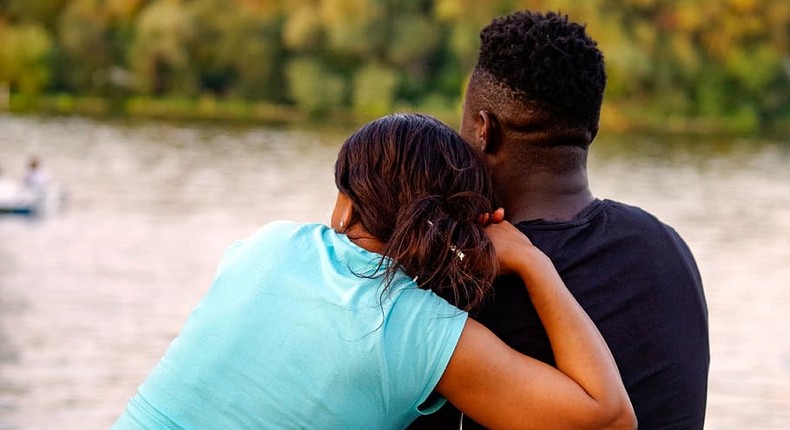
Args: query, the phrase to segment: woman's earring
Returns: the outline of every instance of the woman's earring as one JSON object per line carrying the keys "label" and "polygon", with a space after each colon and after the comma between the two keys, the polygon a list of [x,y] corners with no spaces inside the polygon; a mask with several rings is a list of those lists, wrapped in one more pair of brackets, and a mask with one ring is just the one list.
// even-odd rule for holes
{"label": "woman's earring", "polygon": [[339,223],[340,228],[343,229],[344,227],[344,220],[341,219]]}

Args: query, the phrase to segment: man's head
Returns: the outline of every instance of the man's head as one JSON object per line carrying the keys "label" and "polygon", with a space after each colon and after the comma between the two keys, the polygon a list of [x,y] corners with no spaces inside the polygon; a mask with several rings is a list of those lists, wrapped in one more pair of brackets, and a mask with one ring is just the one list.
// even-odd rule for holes
{"label": "man's head", "polygon": [[[586,161],[586,149],[596,135],[606,78],[603,57],[596,44],[585,32],[584,26],[568,21],[567,16],[551,13],[543,14],[526,11],[514,13],[494,20],[482,30],[479,56],[466,93],[461,134],[471,143],[489,153],[508,147],[509,158],[529,157],[530,163],[556,171],[577,168]],[[560,160],[550,153],[553,148],[566,155]]]}

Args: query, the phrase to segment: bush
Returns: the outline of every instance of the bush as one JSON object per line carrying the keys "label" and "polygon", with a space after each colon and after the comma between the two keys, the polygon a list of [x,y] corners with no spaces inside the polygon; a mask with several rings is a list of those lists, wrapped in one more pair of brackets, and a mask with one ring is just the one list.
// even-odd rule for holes
{"label": "bush", "polygon": [[341,106],[344,98],[345,84],[343,80],[325,67],[319,60],[312,58],[297,58],[289,62],[286,69],[286,76],[288,83],[289,95],[300,108],[311,115],[321,115],[326,113],[330,110]]}
{"label": "bush", "polygon": [[352,102],[354,113],[363,118],[377,118],[387,114],[392,110],[397,82],[397,72],[375,64],[371,64],[358,71],[354,79],[353,96]]}

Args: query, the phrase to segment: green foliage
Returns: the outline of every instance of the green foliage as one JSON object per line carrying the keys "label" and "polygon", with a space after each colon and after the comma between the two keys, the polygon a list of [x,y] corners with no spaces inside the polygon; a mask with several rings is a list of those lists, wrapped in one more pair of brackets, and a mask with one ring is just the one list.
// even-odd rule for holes
{"label": "green foliage", "polygon": [[383,17],[382,2],[366,0],[321,0],[318,12],[321,16],[328,48],[340,55],[349,55],[359,57],[374,55],[376,46],[376,34]]}
{"label": "green foliage", "polygon": [[342,105],[345,93],[345,82],[339,77],[326,68],[319,59],[310,57],[292,59],[286,67],[286,74],[289,85],[289,94],[299,107],[312,115],[323,115],[333,108]]}
{"label": "green foliage", "polygon": [[129,48],[129,64],[140,91],[144,94],[163,95],[168,93],[182,95],[196,95],[196,71],[190,65],[190,55],[195,43],[197,31],[192,14],[176,0],[159,0],[153,2],[142,11],[136,22],[135,35]]}
{"label": "green foliage", "polygon": [[[105,98],[120,111],[138,113],[143,109],[184,112],[193,108],[201,117],[227,110],[250,116],[237,106],[288,105],[313,115],[344,111],[367,117],[382,114],[396,108],[416,108],[455,113],[478,50],[480,29],[494,17],[517,9],[558,10],[585,24],[605,54],[609,79],[602,121],[621,128],[642,124],[723,127],[738,131],[750,131],[790,120],[790,1],[765,0],[491,0],[0,0],[0,86],[10,86],[14,106],[37,107],[36,96],[59,101],[45,104],[59,111],[81,105],[73,100]],[[175,104],[151,102],[159,98],[176,100]],[[102,104],[90,101],[91,112]]]}
{"label": "green foliage", "polygon": [[102,7],[100,0],[77,0],[68,4],[60,18],[58,24],[59,45],[64,56],[64,63],[63,80],[73,88],[78,88],[87,93],[94,93],[106,83],[106,79],[102,79],[102,74],[111,64],[111,48],[108,36],[109,22],[109,15]]}
{"label": "green foliage", "polygon": [[8,82],[13,90],[28,94],[38,94],[49,82],[51,71],[48,66],[47,61],[52,49],[52,42],[50,37],[41,26],[34,24],[23,24],[18,26],[0,27],[0,82]]}
{"label": "green foliage", "polygon": [[353,94],[353,106],[355,113],[364,118],[376,118],[391,112],[393,107],[398,74],[396,70],[389,69],[377,64],[371,64],[362,68],[357,74],[354,79]]}
{"label": "green foliage", "polygon": [[19,22],[36,23],[48,27],[54,24],[60,12],[68,0],[5,0],[0,5],[4,7],[9,18],[13,21]]}
{"label": "green foliage", "polygon": [[284,96],[281,87],[272,84],[276,79],[282,53],[279,44],[280,29],[277,18],[263,19],[256,17],[245,7],[228,8],[225,0],[196,0],[189,6],[196,29],[194,45],[191,60],[191,67],[197,74],[201,92],[219,95],[231,94],[236,97],[250,99],[266,98],[271,99],[280,99]]}
{"label": "green foliage", "polygon": [[321,40],[323,36],[323,31],[321,17],[314,12],[315,5],[304,2],[295,1],[290,3],[290,8],[286,10],[285,22],[283,30],[283,40],[285,47],[293,50],[310,51],[317,49],[321,44]]}
{"label": "green foliage", "polygon": [[408,14],[400,17],[393,22],[392,33],[387,49],[387,59],[393,64],[405,68],[409,68],[413,71],[425,69],[436,52],[441,35],[440,30],[428,17],[414,14]]}
{"label": "green foliage", "polygon": [[597,0],[586,3],[597,3],[600,9],[617,20],[599,27],[600,35],[593,31],[606,56],[609,79],[608,102],[629,104],[636,100],[652,106],[657,118],[686,117],[708,121],[718,119],[730,129],[737,131],[755,130],[779,119],[790,103],[790,32],[790,3],[765,0],[682,1],[678,0]]}

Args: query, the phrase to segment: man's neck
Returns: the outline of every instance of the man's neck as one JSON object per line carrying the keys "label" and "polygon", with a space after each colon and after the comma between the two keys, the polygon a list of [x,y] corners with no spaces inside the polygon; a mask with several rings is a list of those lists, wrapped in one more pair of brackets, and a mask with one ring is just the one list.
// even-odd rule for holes
{"label": "man's neck", "polygon": [[595,199],[589,188],[586,171],[579,171],[574,173],[558,175],[545,172],[534,172],[522,181],[512,181],[510,186],[500,187],[500,194],[505,210],[506,218],[513,223],[524,221],[540,219],[548,221],[562,222],[572,220]]}

